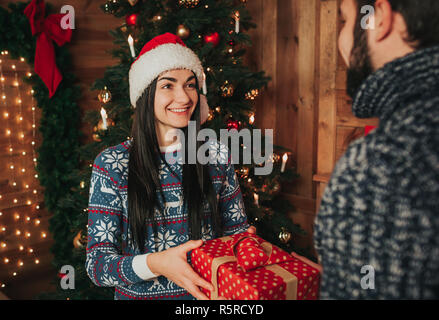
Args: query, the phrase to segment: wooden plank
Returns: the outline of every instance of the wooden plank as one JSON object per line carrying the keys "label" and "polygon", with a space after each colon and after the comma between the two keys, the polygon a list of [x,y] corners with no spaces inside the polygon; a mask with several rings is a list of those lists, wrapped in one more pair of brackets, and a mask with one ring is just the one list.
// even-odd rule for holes
{"label": "wooden plank", "polygon": [[[319,23],[320,27],[319,32],[319,63],[318,84],[319,88],[318,95],[318,109],[317,160],[317,165],[316,172],[317,176],[327,176],[331,174],[334,166],[336,154],[336,114],[337,116],[336,83],[337,65],[338,57],[337,38],[338,16],[338,6],[339,4],[337,0],[320,1],[320,19]],[[326,184],[318,181],[316,193],[316,212],[318,210],[323,192]]]}
{"label": "wooden plank", "polygon": [[363,137],[365,132],[363,127],[348,127],[339,126],[337,127],[336,148],[336,161],[337,161],[343,156],[347,149],[349,145],[359,138]]}
{"label": "wooden plank", "polygon": [[272,80],[269,83],[267,89],[263,92],[261,108],[258,115],[256,115],[256,120],[260,128],[269,129],[273,129],[275,135],[276,131],[277,101],[277,92],[276,92],[278,83],[277,80],[277,38],[276,36],[278,32],[278,1],[262,1],[262,15],[261,38],[262,60],[260,66]]}
{"label": "wooden plank", "polygon": [[312,177],[315,169],[314,165],[314,161],[316,149],[315,142],[315,82],[316,56],[316,45],[315,40],[317,31],[316,26],[318,0],[301,0],[296,2],[298,3],[298,37],[299,41],[298,48],[298,73],[297,77],[298,93],[298,99],[297,130],[298,134],[297,145],[297,170],[300,176],[297,182],[296,192],[298,195],[311,198],[314,193]]}

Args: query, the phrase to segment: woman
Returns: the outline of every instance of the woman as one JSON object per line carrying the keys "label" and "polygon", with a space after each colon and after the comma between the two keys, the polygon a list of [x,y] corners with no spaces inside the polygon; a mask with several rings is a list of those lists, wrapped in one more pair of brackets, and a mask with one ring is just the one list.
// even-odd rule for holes
{"label": "woman", "polygon": [[91,280],[98,286],[115,286],[115,299],[208,299],[199,287],[212,290],[213,286],[194,272],[188,262],[188,252],[202,245],[203,240],[247,231],[254,232],[248,225],[238,181],[229,157],[228,164],[208,165],[182,163],[182,159],[188,159],[188,148],[182,148],[182,140],[169,139],[179,129],[183,131],[184,146],[188,145],[188,122],[194,120],[198,131],[201,123],[201,108],[208,108],[203,96],[199,95],[199,83],[203,83],[203,70],[199,59],[177,36],[167,33],[153,39],[146,44],[132,65],[129,73],[130,99],[135,111],[132,132],[132,139],[105,150],[98,155],[94,163],[90,186],[88,239],[86,269]]}

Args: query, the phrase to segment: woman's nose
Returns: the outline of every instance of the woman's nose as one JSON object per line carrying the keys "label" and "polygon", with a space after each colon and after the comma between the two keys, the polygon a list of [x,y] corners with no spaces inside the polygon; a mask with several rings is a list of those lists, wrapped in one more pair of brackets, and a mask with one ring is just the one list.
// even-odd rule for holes
{"label": "woman's nose", "polygon": [[174,100],[178,103],[182,105],[184,105],[188,104],[191,100],[191,98],[183,87],[180,87],[176,89],[175,92]]}

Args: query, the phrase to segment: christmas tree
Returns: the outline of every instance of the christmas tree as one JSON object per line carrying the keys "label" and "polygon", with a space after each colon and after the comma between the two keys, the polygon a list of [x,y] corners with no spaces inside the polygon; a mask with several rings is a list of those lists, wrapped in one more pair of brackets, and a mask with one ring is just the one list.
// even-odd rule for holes
{"label": "christmas tree", "polygon": [[[113,288],[97,288],[89,281],[84,269],[85,257],[88,193],[93,160],[105,148],[119,144],[130,137],[133,109],[129,102],[128,73],[132,63],[144,44],[155,36],[168,32],[176,34],[184,41],[186,45],[197,53],[204,67],[207,89],[207,98],[210,108],[209,116],[203,127],[214,129],[219,137],[220,129],[255,130],[255,112],[254,101],[263,91],[270,79],[263,71],[254,72],[244,65],[243,60],[246,50],[251,44],[251,38],[245,33],[251,28],[255,28],[245,4],[247,0],[170,0],[166,1],[152,0],[109,0],[101,6],[103,11],[121,19],[121,26],[110,32],[118,49],[111,52],[114,57],[119,59],[119,63],[107,69],[102,79],[97,79],[91,89],[96,90],[102,108],[98,111],[88,111],[84,120],[92,124],[94,141],[82,147],[81,155],[82,169],[71,173],[72,178],[77,180],[77,187],[60,202],[60,206],[70,210],[77,210],[79,216],[68,225],[71,237],[65,244],[64,250],[71,250],[72,254],[67,261],[64,255],[55,255],[55,263],[57,267],[74,262],[76,285],[75,289],[67,292],[60,290],[59,297],[73,299],[111,299],[114,292]],[[291,156],[290,150],[274,145],[274,153],[268,158],[273,164],[273,171],[268,175],[254,175],[255,168],[264,164],[234,164],[244,198],[245,210],[250,223],[256,226],[258,235],[289,252],[294,251],[311,258],[308,251],[294,246],[294,235],[304,235],[304,231],[289,218],[287,213],[294,210],[293,206],[280,196],[281,184],[285,181],[292,182],[297,176],[293,168],[286,167],[287,156]],[[241,144],[242,148],[249,147]]]}

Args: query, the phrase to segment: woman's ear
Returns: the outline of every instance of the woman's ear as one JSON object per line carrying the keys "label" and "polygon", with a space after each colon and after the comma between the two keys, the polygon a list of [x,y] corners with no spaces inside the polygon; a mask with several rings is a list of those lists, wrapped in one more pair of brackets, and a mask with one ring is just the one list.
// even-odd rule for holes
{"label": "woman's ear", "polygon": [[209,115],[209,108],[206,96],[202,94],[199,95],[200,103],[200,124],[204,124],[207,120]]}

